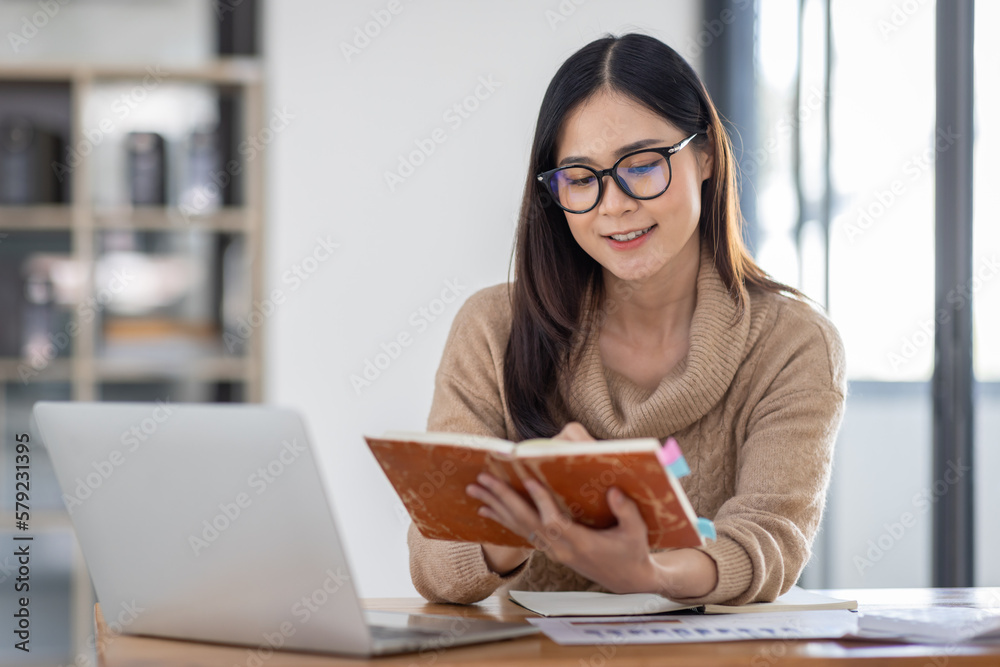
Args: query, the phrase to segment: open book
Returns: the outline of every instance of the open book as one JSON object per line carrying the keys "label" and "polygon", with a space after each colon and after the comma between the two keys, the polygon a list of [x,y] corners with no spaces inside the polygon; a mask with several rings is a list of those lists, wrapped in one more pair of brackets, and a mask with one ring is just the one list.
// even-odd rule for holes
{"label": "open book", "polygon": [[531,503],[521,479],[533,478],[549,489],[563,513],[592,528],[612,528],[617,522],[607,502],[607,490],[615,485],[636,502],[649,530],[648,539],[651,548],[702,546],[704,535],[715,537],[710,521],[697,518],[677,478],[688,470],[673,438],[663,445],[655,438],[585,442],[544,439],[527,440],[518,444],[497,438],[449,433],[388,432],[381,437],[365,436],[365,440],[421,533],[428,538],[527,547],[532,546],[523,538],[477,513],[482,503],[466,494],[466,486],[475,483],[478,474],[485,471],[506,482]]}
{"label": "open book", "polygon": [[679,603],[659,595],[646,593],[626,594],[615,594],[596,592],[571,591],[540,592],[513,590],[509,591],[510,599],[521,606],[542,616],[607,616],[646,615],[693,609],[709,614],[754,613],[769,612],[773,613],[812,610],[856,610],[858,606],[857,600],[845,600],[826,596],[794,586],[787,593],[770,602],[760,602],[737,606],[716,604],[694,605]]}

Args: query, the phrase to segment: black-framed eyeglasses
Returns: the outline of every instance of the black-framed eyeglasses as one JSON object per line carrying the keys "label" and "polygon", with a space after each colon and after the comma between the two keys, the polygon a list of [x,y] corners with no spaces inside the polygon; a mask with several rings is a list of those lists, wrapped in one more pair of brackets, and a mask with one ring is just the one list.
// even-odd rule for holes
{"label": "black-framed eyeglasses", "polygon": [[603,195],[603,176],[610,176],[625,193],[634,199],[647,200],[661,196],[669,187],[672,177],[670,157],[682,149],[700,133],[696,133],[669,147],[643,149],[623,155],[610,169],[598,170],[582,165],[568,165],[537,174],[537,180],[543,184],[557,205],[567,212],[579,214],[588,212],[598,205]]}

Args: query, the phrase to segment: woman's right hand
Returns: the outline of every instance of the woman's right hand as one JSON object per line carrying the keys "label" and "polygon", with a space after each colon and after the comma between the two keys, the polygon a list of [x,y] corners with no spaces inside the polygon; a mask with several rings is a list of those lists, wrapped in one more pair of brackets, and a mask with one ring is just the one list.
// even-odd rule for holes
{"label": "woman's right hand", "polygon": [[529,558],[534,550],[530,548],[505,546],[483,543],[481,545],[486,563],[488,568],[495,573],[503,576],[515,569],[522,563]]}
{"label": "woman's right hand", "polygon": [[[515,569],[530,556],[534,549],[530,548],[513,547],[482,543],[481,545],[486,563],[489,569],[497,574],[504,575]],[[553,439],[573,441],[593,441],[594,439],[579,422],[569,422]]]}

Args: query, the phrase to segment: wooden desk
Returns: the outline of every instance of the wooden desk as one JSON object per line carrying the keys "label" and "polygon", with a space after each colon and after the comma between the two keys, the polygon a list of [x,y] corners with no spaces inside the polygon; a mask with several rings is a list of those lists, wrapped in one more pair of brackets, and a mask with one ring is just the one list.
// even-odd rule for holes
{"label": "wooden desk", "polygon": [[[372,664],[391,666],[430,667],[434,665],[522,665],[536,667],[621,667],[661,665],[691,667],[764,667],[795,665],[843,667],[852,663],[922,667],[1000,666],[1000,646],[924,646],[857,643],[832,640],[796,641],[792,640],[723,642],[714,644],[686,644],[630,646],[560,646],[540,635],[524,638],[432,652],[404,654],[367,661],[293,652],[276,652],[260,664],[266,667],[307,667]],[[183,665],[187,667],[254,665],[247,648],[122,635],[110,633],[97,605],[95,615],[99,664],[104,667]],[[830,595],[858,600],[861,610],[890,607],[961,606],[1000,609],[1000,588],[967,589],[869,589],[824,591]],[[508,601],[492,597],[474,606],[428,604],[421,599],[369,599],[364,604],[373,609],[455,615],[520,622],[532,614]]]}

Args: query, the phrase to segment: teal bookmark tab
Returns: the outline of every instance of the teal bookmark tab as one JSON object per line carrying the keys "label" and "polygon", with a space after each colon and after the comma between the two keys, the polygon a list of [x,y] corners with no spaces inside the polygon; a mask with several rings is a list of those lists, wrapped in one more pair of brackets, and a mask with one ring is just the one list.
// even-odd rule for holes
{"label": "teal bookmark tab", "polygon": [[665,442],[661,448],[657,450],[657,457],[661,465],[668,469],[675,477],[680,478],[690,474],[690,469],[683,456],[677,442],[673,437],[669,437]]}
{"label": "teal bookmark tab", "polygon": [[716,533],[714,523],[710,520],[700,516],[697,520],[697,529],[700,535],[706,538],[714,540],[716,539]]}
{"label": "teal bookmark tab", "polygon": [[681,478],[690,474],[690,469],[683,456],[681,456],[672,463],[667,466],[676,478]]}

